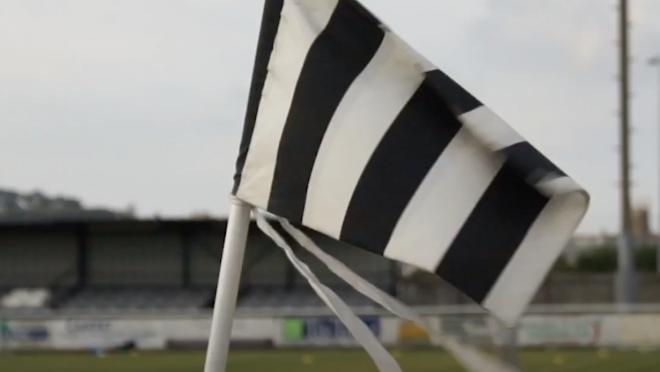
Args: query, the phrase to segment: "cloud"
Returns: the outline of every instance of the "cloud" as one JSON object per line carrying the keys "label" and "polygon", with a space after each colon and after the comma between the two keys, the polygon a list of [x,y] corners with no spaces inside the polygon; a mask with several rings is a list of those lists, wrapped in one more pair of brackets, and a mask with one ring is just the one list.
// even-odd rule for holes
{"label": "cloud", "polygon": [[[199,209],[225,215],[245,107],[262,6],[261,1],[199,0],[184,2],[173,0],[62,0],[55,2],[31,0],[5,0],[0,3],[0,128],[0,178],[5,186],[79,195],[89,203],[123,206],[134,202],[141,214],[186,215]],[[398,34],[489,105],[591,191],[594,202],[582,228],[588,231],[616,228],[616,109],[615,60],[616,14],[612,3],[595,0],[572,2],[513,0],[448,0],[440,2],[409,0],[402,6],[400,0],[362,0]],[[638,195],[654,195],[652,182],[638,172],[653,172],[652,141],[654,109],[652,76],[642,61],[635,64],[635,88],[640,97],[634,101],[637,130],[635,157]],[[660,8],[656,0],[633,1],[633,44],[636,56],[645,57],[659,44]]]}

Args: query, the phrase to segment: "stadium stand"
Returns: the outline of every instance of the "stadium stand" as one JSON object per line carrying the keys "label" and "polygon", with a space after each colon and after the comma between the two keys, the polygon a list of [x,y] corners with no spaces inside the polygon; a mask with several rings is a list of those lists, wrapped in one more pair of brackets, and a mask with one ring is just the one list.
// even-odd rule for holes
{"label": "stadium stand", "polygon": [[[226,222],[217,220],[191,220],[145,221],[130,219],[115,221],[0,223],[0,281],[4,287],[0,295],[8,293],[12,288],[29,286],[49,291],[48,300],[43,302],[40,307],[68,311],[138,311],[199,309],[210,307],[213,300]],[[254,226],[250,233],[239,297],[238,307],[257,309],[272,307],[320,307],[324,306],[307,284],[294,270],[279,249]],[[315,238],[326,250],[351,266],[356,271],[376,285],[393,293],[396,289],[394,264],[372,254],[340,245],[317,234]],[[349,286],[303,250],[299,248],[298,253],[326,284],[336,288],[349,304],[356,306],[372,306],[371,302],[352,290]]]}
{"label": "stadium stand", "polygon": [[[1,307],[6,310],[11,307],[15,311],[19,308],[55,308],[63,310],[102,310],[123,309],[134,310],[203,308],[209,304],[217,275],[219,256],[212,257],[204,252],[217,252],[224,230],[224,221],[150,221],[122,220],[124,221],[3,223],[0,227],[0,282],[3,286]],[[28,286],[42,289],[29,291],[14,289]],[[22,301],[29,302],[31,306],[15,306]],[[37,302],[38,292],[43,300]]]}
{"label": "stadium stand", "polygon": [[188,310],[205,307],[212,290],[206,289],[158,288],[106,288],[90,287],[82,290],[61,304],[61,309],[89,310]]}
{"label": "stadium stand", "polygon": [[[0,311],[33,313],[41,311],[82,312],[142,311],[208,309],[213,303],[226,221],[222,220],[127,220],[0,223]],[[238,303],[239,309],[290,309],[319,308],[324,306],[300,275],[295,271],[279,249],[253,225],[250,229]],[[341,260],[366,279],[411,305],[465,305],[473,303],[435,276],[408,269],[371,253],[342,245],[319,234],[311,233],[314,239],[329,253]],[[559,304],[572,303],[595,304],[612,302],[612,273],[593,274],[556,272],[550,275],[534,300],[539,304]],[[323,282],[336,290],[351,306],[374,306],[300,247],[296,252],[312,269]],[[660,276],[640,275],[640,301],[655,302],[660,291]],[[20,302],[30,306],[19,306]]]}
{"label": "stadium stand", "polygon": [[[258,288],[250,291],[242,296],[238,305],[242,308],[249,309],[277,308],[287,311],[298,309],[323,307],[325,306],[319,298],[311,289],[303,288],[298,288],[290,290],[280,289],[268,289]],[[356,292],[348,289],[339,289],[335,292],[348,304],[354,306],[376,306],[373,302]]]}

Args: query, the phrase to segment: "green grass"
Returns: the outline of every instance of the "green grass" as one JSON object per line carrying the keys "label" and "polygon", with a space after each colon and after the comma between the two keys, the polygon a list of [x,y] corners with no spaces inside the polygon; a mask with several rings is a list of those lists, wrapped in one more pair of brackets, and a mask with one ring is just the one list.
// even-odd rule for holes
{"label": "green grass", "polygon": [[[104,357],[97,357],[91,354],[73,353],[0,353],[0,371],[7,372],[201,372],[204,356],[202,352],[133,352],[110,354]],[[360,350],[284,350],[282,351],[235,351],[230,354],[229,372],[254,372],[258,371],[277,372],[363,372],[376,371],[368,357]],[[660,372],[660,352],[587,350],[529,350],[522,353],[521,360],[523,369],[528,372]],[[458,372],[462,370],[454,360],[445,352],[434,350],[412,350],[402,351],[394,350],[394,354],[406,372]]]}

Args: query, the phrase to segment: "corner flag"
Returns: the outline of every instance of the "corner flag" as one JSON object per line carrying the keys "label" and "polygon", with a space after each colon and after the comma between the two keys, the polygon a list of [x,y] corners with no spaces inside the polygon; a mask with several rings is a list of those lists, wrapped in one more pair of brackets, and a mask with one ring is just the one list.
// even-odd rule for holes
{"label": "corner flag", "polygon": [[233,194],[253,206],[347,243],[437,274],[500,318],[510,323],[520,316],[586,211],[589,196],[569,177],[522,138],[486,106],[406,44],[355,0],[266,0]]}

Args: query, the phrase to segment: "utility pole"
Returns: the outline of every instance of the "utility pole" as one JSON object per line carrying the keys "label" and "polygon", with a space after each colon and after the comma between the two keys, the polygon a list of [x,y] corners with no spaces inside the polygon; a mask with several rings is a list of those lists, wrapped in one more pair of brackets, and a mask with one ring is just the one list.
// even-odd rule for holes
{"label": "utility pole", "polygon": [[616,302],[622,304],[634,303],[636,286],[632,234],[631,186],[630,173],[629,122],[630,118],[629,101],[629,53],[628,30],[628,0],[620,0],[619,19],[619,50],[620,104],[621,113],[620,132],[620,157],[621,203],[620,207],[621,213],[621,228],[618,245],[618,269],[615,290]]}
{"label": "utility pole", "polygon": [[658,161],[657,165],[658,179],[658,194],[657,196],[658,200],[657,209],[656,213],[658,218],[657,238],[656,261],[656,272],[660,274],[660,55],[657,55],[648,60],[649,65],[657,68],[657,97],[658,101],[657,105],[658,125],[658,142],[657,146],[658,150]]}

